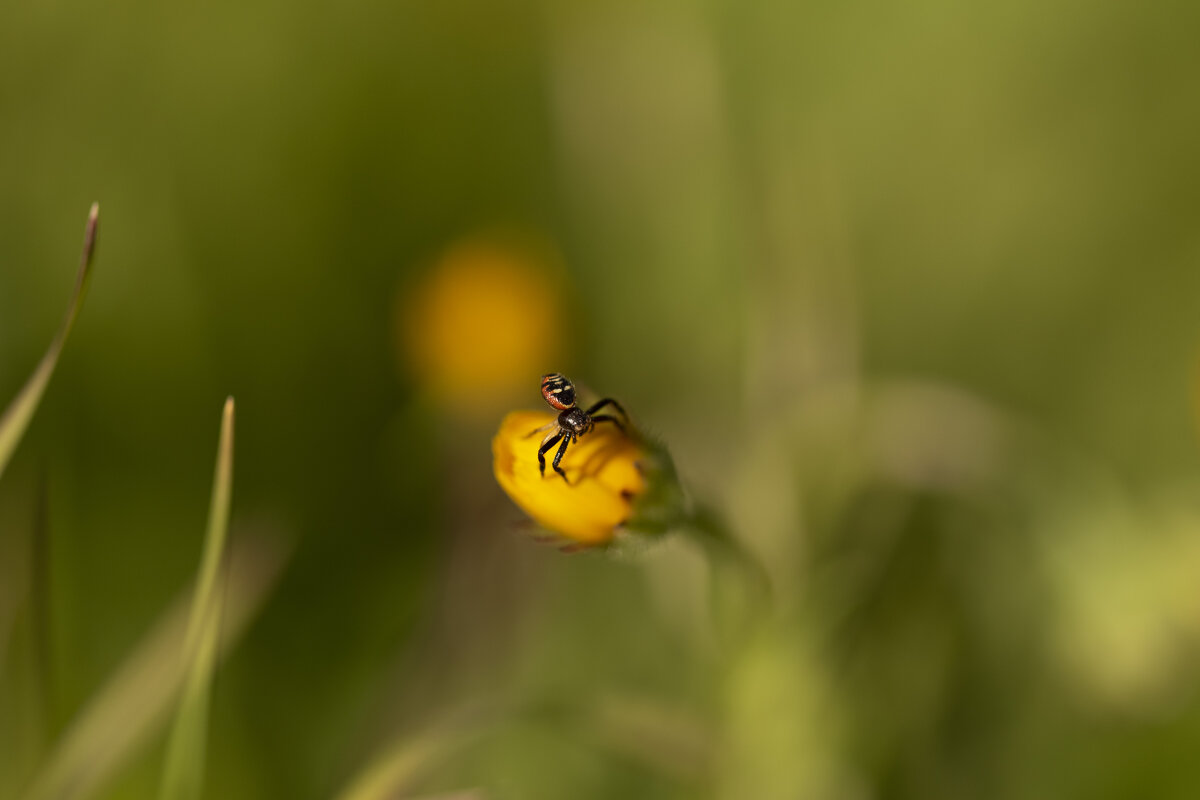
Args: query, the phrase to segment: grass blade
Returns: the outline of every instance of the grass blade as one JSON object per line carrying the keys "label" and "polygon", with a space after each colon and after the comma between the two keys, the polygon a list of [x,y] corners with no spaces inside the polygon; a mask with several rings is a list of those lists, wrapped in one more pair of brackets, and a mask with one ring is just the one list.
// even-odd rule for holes
{"label": "grass blade", "polygon": [[229,397],[224,406],[205,545],[183,651],[187,678],[174,721],[160,796],[165,800],[199,800],[203,781],[209,696],[216,660],[216,652],[222,613],[222,594],[218,585],[228,528],[233,466],[234,401]]}
{"label": "grass blade", "polygon": [[336,796],[338,800],[395,800],[411,789],[419,779],[449,756],[463,747],[468,737],[462,734],[454,735],[439,731],[408,739],[397,738],[372,761]]}
{"label": "grass blade", "polygon": [[423,779],[450,759],[475,743],[492,727],[501,709],[493,704],[472,704],[459,707],[423,724],[420,731],[392,736],[335,796],[336,800],[395,800],[410,795]]}
{"label": "grass blade", "polygon": [[37,498],[30,543],[29,592],[28,612],[31,641],[31,657],[35,679],[34,690],[36,699],[33,706],[35,713],[35,724],[31,726],[31,735],[39,753],[47,742],[43,739],[52,728],[55,672],[51,644],[50,579],[50,504],[47,476],[43,473],[38,481]]}
{"label": "grass blade", "polygon": [[74,290],[66,316],[50,346],[33,373],[0,418],[0,476],[3,472],[29,424],[38,406],[55,368],[67,337],[73,325],[82,303],[93,258],[97,235],[99,206],[94,203],[90,210],[85,229],[85,238]]}
{"label": "grass blade", "polygon": [[[25,796],[25,800],[83,800],[96,794],[168,721],[171,708],[187,680],[187,665],[180,656],[187,638],[188,612],[187,601],[181,597],[95,694],[57,744]],[[286,554],[277,537],[241,537],[235,556],[229,559],[225,588],[224,613],[218,658],[228,652],[258,610],[280,572]]]}

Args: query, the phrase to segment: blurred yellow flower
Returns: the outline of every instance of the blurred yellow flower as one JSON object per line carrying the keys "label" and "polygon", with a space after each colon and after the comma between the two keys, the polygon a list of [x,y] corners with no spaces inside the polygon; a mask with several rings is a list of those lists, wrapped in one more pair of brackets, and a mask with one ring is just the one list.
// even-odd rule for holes
{"label": "blurred yellow flower", "polygon": [[528,376],[540,374],[542,365],[561,360],[563,283],[552,249],[527,237],[492,235],[463,240],[445,252],[422,283],[400,297],[396,329],[402,351],[418,382],[441,401],[462,410],[493,414],[497,404],[506,404],[528,387]]}
{"label": "blurred yellow flower", "polygon": [[600,425],[570,446],[561,464],[570,481],[569,485],[547,465],[545,478],[540,474],[537,452],[542,437],[529,434],[556,419],[553,414],[533,411],[515,411],[506,416],[493,440],[494,471],[497,481],[514,502],[543,527],[583,546],[606,545],[613,540],[619,528],[631,522],[648,487],[647,461],[653,454],[645,445],[611,425]]}

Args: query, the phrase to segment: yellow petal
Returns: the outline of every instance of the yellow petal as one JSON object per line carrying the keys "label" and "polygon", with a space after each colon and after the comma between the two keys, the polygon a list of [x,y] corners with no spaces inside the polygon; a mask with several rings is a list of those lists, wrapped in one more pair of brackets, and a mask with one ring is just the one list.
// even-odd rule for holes
{"label": "yellow petal", "polygon": [[634,504],[647,485],[639,464],[645,456],[645,450],[637,441],[610,424],[602,423],[570,445],[561,463],[570,483],[554,472],[551,463],[558,444],[546,453],[547,464],[544,478],[540,472],[537,452],[545,433],[530,434],[555,420],[554,414],[532,411],[518,411],[506,415],[493,441],[494,470],[497,481],[514,502],[543,527],[585,546],[602,545],[611,542],[618,528],[632,517]]}

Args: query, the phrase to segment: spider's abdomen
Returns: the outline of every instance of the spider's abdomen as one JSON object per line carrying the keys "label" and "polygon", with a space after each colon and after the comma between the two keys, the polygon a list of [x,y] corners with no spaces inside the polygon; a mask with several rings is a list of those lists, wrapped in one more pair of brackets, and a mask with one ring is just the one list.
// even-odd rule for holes
{"label": "spider's abdomen", "polygon": [[542,376],[541,390],[545,400],[554,408],[562,412],[575,406],[575,390],[573,385],[562,373],[553,373]]}

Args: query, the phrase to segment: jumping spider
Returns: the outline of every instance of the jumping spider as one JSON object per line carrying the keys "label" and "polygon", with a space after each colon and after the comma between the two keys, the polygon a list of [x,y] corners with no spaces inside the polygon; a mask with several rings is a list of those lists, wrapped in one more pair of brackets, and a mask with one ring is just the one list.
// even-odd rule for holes
{"label": "jumping spider", "polygon": [[550,406],[561,412],[554,421],[531,432],[530,437],[545,431],[550,431],[541,442],[538,451],[539,468],[543,479],[546,467],[545,452],[561,441],[552,463],[553,469],[569,484],[567,477],[560,465],[569,444],[593,429],[597,422],[611,422],[624,432],[624,427],[618,419],[606,414],[595,413],[609,404],[615,407],[623,417],[628,418],[624,410],[616,400],[609,398],[601,399],[585,411],[576,406],[576,394],[574,385],[562,373],[550,373],[542,377],[541,387],[542,395]]}

